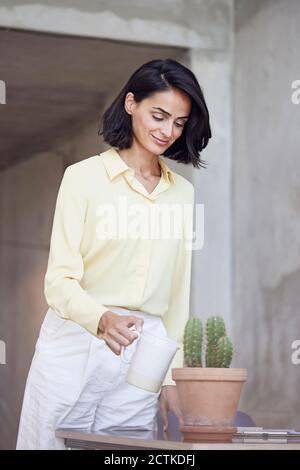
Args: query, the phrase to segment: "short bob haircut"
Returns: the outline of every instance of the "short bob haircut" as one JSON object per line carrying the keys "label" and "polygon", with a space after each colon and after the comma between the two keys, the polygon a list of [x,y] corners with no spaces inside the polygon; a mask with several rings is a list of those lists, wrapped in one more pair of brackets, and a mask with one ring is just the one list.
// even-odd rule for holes
{"label": "short bob haircut", "polygon": [[131,118],[124,108],[125,98],[128,92],[133,92],[135,101],[139,102],[157,92],[162,92],[174,88],[180,89],[190,97],[192,106],[190,114],[180,137],[164,152],[164,156],[176,161],[187,164],[191,163],[195,167],[205,167],[206,163],[200,158],[200,152],[206,147],[211,136],[211,130],[209,120],[209,114],[201,88],[193,72],[183,65],[172,59],[155,59],[144,64],[133,73],[118,95],[104,113],[98,135],[103,135],[103,140],[110,145],[122,149],[130,148],[133,140]]}

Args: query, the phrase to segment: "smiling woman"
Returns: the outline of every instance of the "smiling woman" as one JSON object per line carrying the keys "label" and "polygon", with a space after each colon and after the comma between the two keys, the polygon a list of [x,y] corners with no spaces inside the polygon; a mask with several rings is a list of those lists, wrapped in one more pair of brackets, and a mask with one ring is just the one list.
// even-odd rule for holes
{"label": "smiling woman", "polygon": [[[74,429],[93,433],[128,429],[157,431],[156,415],[159,404],[165,427],[168,423],[168,409],[181,419],[181,410],[175,382],[172,378],[172,369],[183,365],[183,341],[184,327],[189,316],[189,304],[192,252],[187,247],[193,222],[194,188],[190,181],[169,168],[162,156],[196,167],[204,166],[199,153],[205,148],[211,136],[208,111],[199,84],[191,71],[174,60],[153,60],[141,66],[133,75],[103,116],[103,138],[111,146],[108,150],[67,166],[63,175],[57,197],[52,228],[49,257],[44,283],[44,292],[49,307],[42,325],[26,384],[18,434],[17,449],[64,449],[64,442],[54,434],[57,428]],[[120,351],[123,346],[137,347],[137,334],[132,330],[133,326],[142,332],[172,339],[178,343],[179,349],[170,361],[164,377],[155,377],[155,367],[146,367],[140,374],[139,383],[145,383],[144,378],[158,384],[159,392],[150,391],[127,382],[126,377],[129,366],[120,361]],[[112,227],[125,227],[130,229],[117,238],[114,231],[106,231]],[[146,353],[148,364],[155,360],[153,354]],[[152,219],[157,214],[147,232],[145,221]],[[172,224],[167,223],[173,211]],[[108,216],[103,218],[105,209]]]}
{"label": "smiling woman", "polygon": [[173,59],[164,60],[153,60],[145,64],[135,71],[111,105],[104,113],[101,127],[98,133],[103,136],[105,142],[120,149],[131,149],[137,151],[142,149],[148,154],[148,158],[162,152],[165,156],[182,163],[191,163],[194,167],[206,166],[200,157],[200,152],[206,147],[211,136],[211,131],[209,121],[209,114],[201,88],[193,72]]}
{"label": "smiling woman", "polygon": [[[149,140],[149,147],[154,153],[158,151],[166,150],[182,135],[186,121],[188,120],[191,109],[191,99],[182,91],[175,88],[171,88],[165,91],[156,92],[139,103],[135,101],[134,94],[130,91],[125,98],[125,109],[128,114],[132,116],[132,125],[136,138],[146,146]],[[184,113],[186,116],[179,116]]]}

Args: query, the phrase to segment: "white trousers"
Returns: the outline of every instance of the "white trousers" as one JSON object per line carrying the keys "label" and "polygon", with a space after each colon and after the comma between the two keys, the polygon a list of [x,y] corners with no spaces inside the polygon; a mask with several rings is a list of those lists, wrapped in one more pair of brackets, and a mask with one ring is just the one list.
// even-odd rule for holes
{"label": "white trousers", "polygon": [[[57,428],[78,430],[82,432],[118,434],[118,430],[157,432],[157,414],[159,407],[159,393],[146,391],[127,383],[125,379],[129,365],[122,362],[119,356],[112,352],[103,339],[98,339],[75,322],[63,319],[51,308],[49,308],[42,325],[27,379],[24,395],[16,449],[66,449],[63,440],[54,436]],[[148,331],[159,336],[168,336],[161,318],[138,310],[128,310],[121,307],[108,306],[108,309],[121,315],[133,315],[144,319],[143,331]],[[134,341],[128,348],[127,354],[132,354],[138,342]]]}

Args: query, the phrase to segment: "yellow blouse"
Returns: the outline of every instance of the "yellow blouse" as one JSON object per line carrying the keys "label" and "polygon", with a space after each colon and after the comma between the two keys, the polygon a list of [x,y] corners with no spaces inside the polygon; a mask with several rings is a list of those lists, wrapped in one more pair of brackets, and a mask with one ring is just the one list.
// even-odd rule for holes
{"label": "yellow blouse", "polygon": [[[68,166],[63,175],[57,196],[50,243],[49,257],[44,282],[44,292],[48,305],[64,318],[73,320],[96,336],[101,315],[112,306],[119,306],[132,310],[139,310],[161,317],[169,337],[178,342],[181,347],[176,353],[162,385],[175,385],[170,373],[173,367],[183,367],[183,339],[184,327],[189,315],[189,306],[191,271],[191,242],[193,222],[194,188],[189,181],[169,168],[162,157],[158,157],[161,168],[161,179],[150,194],[134,175],[134,170],[127,165],[118,152],[117,147],[111,147],[104,152]],[[170,230],[173,221],[174,231]],[[166,219],[172,223],[166,225]]]}

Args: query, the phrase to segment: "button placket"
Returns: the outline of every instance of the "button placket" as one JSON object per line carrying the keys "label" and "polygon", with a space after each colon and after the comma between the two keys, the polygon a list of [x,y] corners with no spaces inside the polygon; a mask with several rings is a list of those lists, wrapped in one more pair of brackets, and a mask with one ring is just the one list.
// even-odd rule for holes
{"label": "button placket", "polygon": [[152,239],[146,241],[141,240],[142,245],[140,249],[141,249],[141,254],[139,255],[139,259],[137,263],[135,271],[136,275],[136,283],[139,287],[140,296],[140,300],[142,300],[147,281],[149,271],[149,267],[151,255],[152,245]]}

